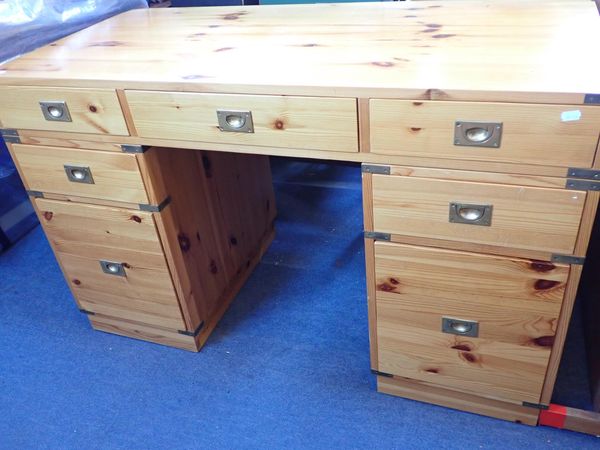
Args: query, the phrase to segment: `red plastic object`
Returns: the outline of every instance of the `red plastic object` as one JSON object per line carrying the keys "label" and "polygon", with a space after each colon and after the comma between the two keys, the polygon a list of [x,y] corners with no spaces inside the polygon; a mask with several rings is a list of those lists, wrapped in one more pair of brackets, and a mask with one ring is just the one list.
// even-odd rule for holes
{"label": "red plastic object", "polygon": [[554,404],[550,404],[548,410],[542,410],[539,417],[539,424],[553,427],[557,428],[562,429],[564,426],[567,414],[567,408],[563,406]]}

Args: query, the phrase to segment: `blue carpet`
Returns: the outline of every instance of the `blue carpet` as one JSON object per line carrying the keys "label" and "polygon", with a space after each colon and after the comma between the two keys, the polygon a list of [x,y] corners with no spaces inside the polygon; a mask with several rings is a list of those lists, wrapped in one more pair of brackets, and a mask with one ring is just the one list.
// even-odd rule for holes
{"label": "blue carpet", "polygon": [[357,166],[273,160],[279,215],[276,239],[201,353],[197,354],[93,331],[78,311],[40,228],[0,256],[0,448],[25,449],[322,448],[398,448],[599,449],[600,441],[595,437],[543,427],[534,428],[375,393],[375,381],[369,370],[361,211],[360,172]]}

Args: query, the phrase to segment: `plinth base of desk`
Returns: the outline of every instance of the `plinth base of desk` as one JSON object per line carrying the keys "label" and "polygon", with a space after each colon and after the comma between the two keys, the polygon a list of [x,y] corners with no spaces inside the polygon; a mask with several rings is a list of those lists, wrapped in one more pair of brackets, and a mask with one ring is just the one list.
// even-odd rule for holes
{"label": "plinth base of desk", "polygon": [[201,349],[239,291],[255,268],[270,245],[275,235],[275,231],[272,227],[264,236],[254,256],[250,259],[245,267],[239,273],[222,296],[222,300],[217,308],[195,336],[183,334],[177,330],[171,330],[127,320],[97,314],[89,315],[90,323],[95,330],[102,331],[123,336],[196,352]]}
{"label": "plinth base of desk", "polygon": [[378,392],[433,404],[450,408],[534,426],[537,425],[539,413],[537,409],[480,397],[469,394],[442,388],[419,382],[402,378],[378,376],[377,381]]}

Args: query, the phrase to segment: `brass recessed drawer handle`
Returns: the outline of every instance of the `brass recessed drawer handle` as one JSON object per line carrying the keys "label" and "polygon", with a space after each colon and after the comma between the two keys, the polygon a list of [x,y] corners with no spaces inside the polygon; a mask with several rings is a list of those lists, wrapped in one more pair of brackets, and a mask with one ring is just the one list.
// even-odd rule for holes
{"label": "brass recessed drawer handle", "polygon": [[224,110],[217,110],[217,115],[219,127],[220,130],[226,132],[237,132],[254,133],[252,114],[252,111]]}
{"label": "brass recessed drawer handle", "polygon": [[478,122],[456,121],[455,126],[454,145],[461,146],[468,146],[489,147],[496,148],[500,147],[503,124],[498,122]]}
{"label": "brass recessed drawer handle", "polygon": [[42,101],[39,102],[44,118],[48,121],[72,122],[71,116],[67,105],[65,101]]}
{"label": "brass recessed drawer handle", "polygon": [[483,226],[490,226],[492,217],[493,205],[472,204],[453,202],[449,203],[449,222]]}
{"label": "brass recessed drawer handle", "polygon": [[71,182],[90,184],[94,184],[93,176],[89,167],[84,166],[80,166],[64,165],[64,169],[68,179]]}
{"label": "brass recessed drawer handle", "polygon": [[103,272],[107,274],[112,275],[124,277],[126,276],[125,269],[124,265],[121,263],[103,260],[100,260],[99,262]]}
{"label": "brass recessed drawer handle", "polygon": [[479,326],[478,322],[452,318],[446,317],[442,317],[442,332],[450,334],[473,337],[478,337]]}

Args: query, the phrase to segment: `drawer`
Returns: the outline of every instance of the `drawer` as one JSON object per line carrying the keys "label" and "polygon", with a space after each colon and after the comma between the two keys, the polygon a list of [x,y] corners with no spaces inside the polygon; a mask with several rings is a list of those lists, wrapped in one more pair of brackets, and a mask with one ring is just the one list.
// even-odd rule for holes
{"label": "drawer", "polygon": [[[64,202],[45,199],[35,199],[36,208],[48,239],[52,243],[61,266],[80,307],[91,312],[168,328],[186,330],[185,325],[157,231],[152,213],[99,206]],[[102,261],[119,264],[122,269],[115,274],[110,273],[110,268],[119,270],[119,266],[103,267]]]}
{"label": "drawer", "polygon": [[21,86],[17,87],[0,87],[0,128],[41,130],[97,134],[129,135],[128,130],[116,92],[110,89],[92,89],[25,87]]}
{"label": "drawer", "polygon": [[132,154],[28,145],[13,144],[12,149],[28,190],[52,193],[143,204],[150,204],[144,185],[136,157]]}
{"label": "drawer", "polygon": [[[592,106],[513,104],[433,101],[414,101],[383,99],[374,99],[370,101],[371,152],[381,154],[518,163],[571,167],[591,167],[600,131],[600,108]],[[499,136],[498,146],[494,146],[495,136]],[[501,124],[501,130],[497,130],[492,124]],[[483,142],[478,142],[489,134],[489,138]]]}
{"label": "drawer", "polygon": [[352,152],[358,151],[357,110],[356,99],[344,98],[291,97],[275,96],[241,95],[163,92],[137,91],[125,91],[137,133],[140,137],[186,140],[217,143]]}
{"label": "drawer", "polygon": [[515,248],[556,253],[573,254],[586,195],[586,192],[561,189],[515,186],[498,184],[431,179],[390,175],[372,175],[373,228],[376,232],[490,245],[508,248]]}
{"label": "drawer", "polygon": [[381,242],[375,242],[375,259],[377,338],[379,371],[485,397],[518,403],[524,402],[539,403],[570,267],[551,263]]}

